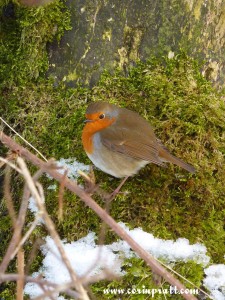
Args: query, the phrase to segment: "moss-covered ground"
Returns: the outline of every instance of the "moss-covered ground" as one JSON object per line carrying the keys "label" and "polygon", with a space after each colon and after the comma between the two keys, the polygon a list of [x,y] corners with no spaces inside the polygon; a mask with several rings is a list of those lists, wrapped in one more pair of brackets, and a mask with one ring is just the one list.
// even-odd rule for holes
{"label": "moss-covered ground", "polygon": [[[173,154],[196,166],[197,174],[191,175],[177,167],[170,165],[165,169],[151,164],[141,170],[139,174],[129,179],[122,190],[130,193],[118,195],[111,208],[111,214],[116,220],[125,222],[131,227],[140,227],[160,238],[167,239],[187,238],[192,243],[200,242],[205,244],[212,263],[224,263],[225,227],[224,223],[225,215],[224,201],[225,195],[224,157],[225,151],[225,108],[223,91],[218,92],[201,76],[199,64],[182,52],[172,59],[151,57],[147,62],[137,62],[126,75],[119,69],[111,74],[104,72],[98,84],[91,89],[81,87],[69,88],[62,83],[56,86],[51,78],[46,77],[48,66],[47,44],[54,39],[60,39],[65,30],[70,28],[70,16],[63,2],[57,0],[46,7],[28,8],[6,1],[1,5],[0,50],[0,115],[25,138],[47,157],[62,158],[76,157],[80,162],[90,163],[82,148],[81,137],[85,110],[89,102],[101,100],[108,101],[137,111],[152,124],[157,135]],[[59,222],[57,218],[57,191],[46,190],[46,206],[56,225],[61,237],[71,241],[82,237],[92,230],[98,233],[101,225],[99,218],[77,198],[69,192],[65,193],[64,220]],[[150,270],[139,259],[133,259],[133,264],[125,263],[124,268],[128,273],[118,282],[101,282],[90,287],[97,298],[104,299],[102,288],[119,286],[154,287]],[[2,199],[0,215],[0,258],[4,255],[11,234],[12,224]],[[173,267],[180,273],[199,285],[203,277],[202,267],[193,263],[181,263]],[[119,181],[96,170],[97,181],[105,189],[115,188]],[[15,299],[14,284],[5,284],[0,287],[1,299]],[[31,242],[45,235],[45,230],[38,226],[31,238]],[[41,260],[41,255],[38,251],[36,258],[31,265],[30,272],[37,271]],[[13,187],[15,201],[18,206],[21,182],[16,178],[18,185]],[[110,231],[106,237],[106,244],[114,241],[118,238]],[[25,245],[26,254],[32,249],[32,242]],[[12,262],[8,271],[13,272],[16,262]],[[148,299],[144,294],[138,299]],[[43,177],[42,182],[46,184],[47,179]],[[126,299],[137,299],[131,295]],[[6,149],[2,148],[0,153],[5,153]],[[97,199],[102,206],[103,201]],[[5,132],[9,133],[8,129],[4,128]],[[18,143],[23,143],[17,138]],[[110,299],[108,294],[105,299]]]}

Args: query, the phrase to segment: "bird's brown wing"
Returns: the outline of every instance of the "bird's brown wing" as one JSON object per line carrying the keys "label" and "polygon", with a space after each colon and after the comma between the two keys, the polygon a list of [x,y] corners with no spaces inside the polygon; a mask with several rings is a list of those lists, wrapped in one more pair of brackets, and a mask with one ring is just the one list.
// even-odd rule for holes
{"label": "bird's brown wing", "polygon": [[101,131],[100,134],[101,140],[104,146],[113,151],[124,154],[131,157],[136,159],[148,161],[160,165],[164,165],[158,154],[158,144],[155,138],[151,140],[150,138],[142,134],[142,132],[134,130],[131,131],[125,128],[120,128],[112,126],[109,128],[107,128]]}

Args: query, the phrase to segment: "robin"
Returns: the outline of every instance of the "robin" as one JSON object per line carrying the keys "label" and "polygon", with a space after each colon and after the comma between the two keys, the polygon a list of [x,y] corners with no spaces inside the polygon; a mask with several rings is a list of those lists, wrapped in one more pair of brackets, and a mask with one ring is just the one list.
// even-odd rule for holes
{"label": "robin", "polygon": [[82,142],[87,155],[94,164],[96,166],[104,172],[118,178],[127,178],[135,174],[142,168],[149,163],[153,163],[163,167],[166,161],[172,163],[186,170],[191,173],[195,173],[195,168],[191,165],[172,155],[155,135],[153,129],[147,121],[137,113],[125,108],[121,108],[106,102],[96,102],[90,104],[86,111],[86,121],[82,134]]}

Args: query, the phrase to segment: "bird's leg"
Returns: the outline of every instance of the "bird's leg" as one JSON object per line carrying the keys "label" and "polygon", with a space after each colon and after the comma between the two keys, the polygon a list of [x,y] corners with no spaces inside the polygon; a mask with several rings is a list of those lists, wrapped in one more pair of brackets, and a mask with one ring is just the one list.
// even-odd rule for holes
{"label": "bird's leg", "polygon": [[80,170],[78,170],[79,175],[84,179],[84,191],[90,195],[92,196],[95,192],[96,193],[101,197],[104,199],[105,198],[109,198],[110,196],[110,195],[99,187],[99,184],[96,183],[95,175],[92,167],[91,166],[89,174],[87,174]]}
{"label": "bird's leg", "polygon": [[109,196],[107,200],[109,202],[111,202],[119,192],[121,188],[124,184],[128,178],[130,176],[128,176],[124,178],[123,179],[119,185]]}
{"label": "bird's leg", "polygon": [[84,188],[85,192],[91,195],[100,187],[96,184],[95,176],[94,172],[92,167],[91,166],[89,174],[87,174],[80,170],[78,170],[79,175],[83,178],[85,182],[84,183]]}

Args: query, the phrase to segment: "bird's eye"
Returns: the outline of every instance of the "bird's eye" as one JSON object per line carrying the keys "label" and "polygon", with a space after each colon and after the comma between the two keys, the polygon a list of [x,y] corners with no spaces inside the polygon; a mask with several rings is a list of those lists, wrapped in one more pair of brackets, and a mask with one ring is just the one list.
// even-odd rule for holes
{"label": "bird's eye", "polygon": [[100,114],[99,117],[99,119],[104,119],[105,118],[105,114]]}

